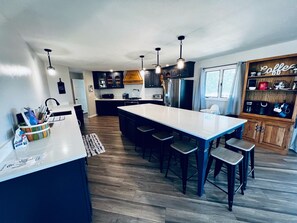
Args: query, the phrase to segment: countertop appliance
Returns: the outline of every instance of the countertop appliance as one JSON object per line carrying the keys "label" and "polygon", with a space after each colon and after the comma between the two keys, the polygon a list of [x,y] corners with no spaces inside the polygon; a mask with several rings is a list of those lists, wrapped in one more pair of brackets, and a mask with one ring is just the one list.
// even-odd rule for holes
{"label": "countertop appliance", "polygon": [[268,82],[259,82],[258,89],[261,90],[267,90],[268,88]]}
{"label": "countertop appliance", "polygon": [[101,95],[102,99],[113,99],[114,98],[114,94],[103,94]]}
{"label": "countertop appliance", "polygon": [[193,87],[194,80],[177,79],[168,79],[163,81],[164,98],[164,102],[165,106],[175,107],[192,110]]}
{"label": "countertop appliance", "polygon": [[123,99],[129,99],[129,94],[127,93],[123,93],[122,96]]}
{"label": "countertop appliance", "polygon": [[262,115],[267,115],[269,112],[270,105],[269,102],[265,101],[256,101],[255,104],[255,113]]}
{"label": "countertop appliance", "polygon": [[153,99],[162,99],[163,97],[163,95],[161,94],[154,94],[153,97]]}
{"label": "countertop appliance", "polygon": [[244,112],[249,113],[254,113],[255,111],[255,106],[256,102],[254,101],[245,101],[244,106]]}

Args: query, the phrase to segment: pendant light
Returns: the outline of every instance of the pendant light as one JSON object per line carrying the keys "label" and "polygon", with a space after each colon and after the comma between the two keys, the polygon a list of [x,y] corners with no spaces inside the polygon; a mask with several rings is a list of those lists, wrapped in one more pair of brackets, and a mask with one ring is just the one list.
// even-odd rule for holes
{"label": "pendant light", "polygon": [[160,74],[161,72],[161,67],[159,63],[159,51],[162,49],[158,47],[159,48],[155,48],[155,49],[157,52],[157,64],[155,68],[155,72],[156,74]]}
{"label": "pendant light", "polygon": [[178,36],[178,40],[180,40],[180,56],[178,60],[177,58],[177,68],[179,69],[183,69],[184,67],[185,61],[186,60],[182,58],[182,42],[185,38],[185,36]]}
{"label": "pendant light", "polygon": [[47,68],[48,74],[52,76],[56,74],[55,68],[51,65],[50,52],[52,52],[52,50],[50,49],[45,49],[43,50],[47,52],[47,53],[49,64],[49,66]]}
{"label": "pendant light", "polygon": [[140,55],[139,57],[141,58],[141,68],[140,73],[143,77],[145,73],[145,70],[143,66],[143,61],[144,55]]}

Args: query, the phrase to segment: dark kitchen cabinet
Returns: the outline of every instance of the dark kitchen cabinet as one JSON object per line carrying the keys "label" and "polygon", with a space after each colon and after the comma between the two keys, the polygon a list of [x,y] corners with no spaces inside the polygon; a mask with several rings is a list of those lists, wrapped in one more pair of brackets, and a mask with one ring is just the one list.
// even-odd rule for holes
{"label": "dark kitchen cabinet", "polygon": [[107,72],[106,78],[107,80],[107,88],[124,88],[123,79],[123,71],[117,71],[113,72]]}
{"label": "dark kitchen cabinet", "polygon": [[144,77],[145,79],[145,88],[156,88],[161,87],[160,75],[155,73],[155,70],[146,70],[145,73]]}
{"label": "dark kitchen cabinet", "polygon": [[102,71],[93,71],[93,76],[94,88],[97,89],[103,89],[120,88],[124,88],[123,79],[123,71],[116,71],[112,72]]}
{"label": "dark kitchen cabinet", "polygon": [[125,135],[128,138],[134,142],[135,140],[137,128],[137,124],[135,120],[135,118],[129,116],[134,116],[124,112],[119,112],[119,116],[120,130],[124,136]]}
{"label": "dark kitchen cabinet", "polygon": [[0,183],[0,195],[1,199],[0,206],[0,223],[17,222],[43,223],[62,222],[92,222],[92,209],[85,166],[85,158],[82,158],[42,170],[8,180]]}
{"label": "dark kitchen cabinet", "polygon": [[106,81],[106,72],[94,71],[93,72],[93,78],[94,88],[97,89],[105,89],[107,88]]}
{"label": "dark kitchen cabinet", "polygon": [[97,100],[96,103],[96,110],[97,114],[102,116],[107,115],[107,116],[109,115],[114,116],[118,115],[117,107],[120,106],[124,106],[124,101],[122,100]]}
{"label": "dark kitchen cabinet", "polygon": [[162,71],[163,78],[183,78],[194,77],[194,70],[195,62],[189,61],[184,63],[186,64],[185,65],[183,69],[178,69],[176,65],[174,65],[167,67],[163,68]]}
{"label": "dark kitchen cabinet", "polygon": [[147,104],[148,103],[160,105],[164,105],[164,104],[163,100],[141,100],[140,99],[139,104]]}
{"label": "dark kitchen cabinet", "polygon": [[97,115],[104,116],[116,116],[118,115],[118,111],[117,107],[122,106],[140,104],[151,103],[153,104],[164,105],[163,101],[161,100],[128,100],[112,99],[110,100],[106,99],[102,99],[100,100],[96,100],[96,109]]}

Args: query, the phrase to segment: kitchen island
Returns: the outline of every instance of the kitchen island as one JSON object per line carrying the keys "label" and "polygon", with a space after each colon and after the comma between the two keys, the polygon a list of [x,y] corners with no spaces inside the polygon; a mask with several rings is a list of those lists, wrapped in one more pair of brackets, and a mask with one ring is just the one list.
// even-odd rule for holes
{"label": "kitchen island", "polygon": [[118,107],[120,125],[120,129],[123,134],[132,140],[135,140],[136,130],[137,126],[145,124],[154,125],[156,129],[165,127],[177,132],[188,135],[197,140],[198,148],[198,181],[197,190],[198,196],[202,196],[203,192],[205,173],[207,167],[209,146],[210,142],[215,139],[224,135],[230,131],[235,130],[236,132],[236,137],[241,138],[243,126],[246,121],[245,119],[231,118],[230,117],[182,109],[151,104],[144,104],[140,105]]}
{"label": "kitchen island", "polygon": [[[91,206],[86,174],[85,167],[85,161],[86,153],[79,128],[74,109],[70,106],[58,106],[53,110],[62,114],[67,111],[72,113],[64,116],[64,120],[55,122],[51,129],[51,134],[46,138],[30,142],[26,148],[13,149],[11,143],[6,144],[0,151],[0,156],[2,151],[9,151],[0,162],[0,222],[60,222],[91,222]],[[12,164],[14,168],[9,168]]]}

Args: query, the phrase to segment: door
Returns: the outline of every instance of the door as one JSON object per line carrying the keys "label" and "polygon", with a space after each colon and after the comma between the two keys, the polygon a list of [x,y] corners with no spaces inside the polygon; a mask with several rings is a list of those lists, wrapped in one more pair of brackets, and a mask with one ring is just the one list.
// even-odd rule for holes
{"label": "door", "polygon": [[259,131],[261,127],[261,122],[256,120],[250,119],[249,118],[246,124],[245,122],[243,134],[243,138],[249,141],[254,142],[258,142],[259,132]]}
{"label": "door", "polygon": [[267,146],[282,150],[285,150],[287,147],[286,142],[288,142],[288,136],[290,132],[290,128],[291,124],[279,122],[265,121],[262,124],[260,137],[259,142],[260,143]]}
{"label": "door", "polygon": [[75,104],[81,104],[83,109],[84,113],[87,113],[88,111],[87,102],[86,93],[85,89],[84,80],[80,79],[72,79],[73,87],[74,96]]}

